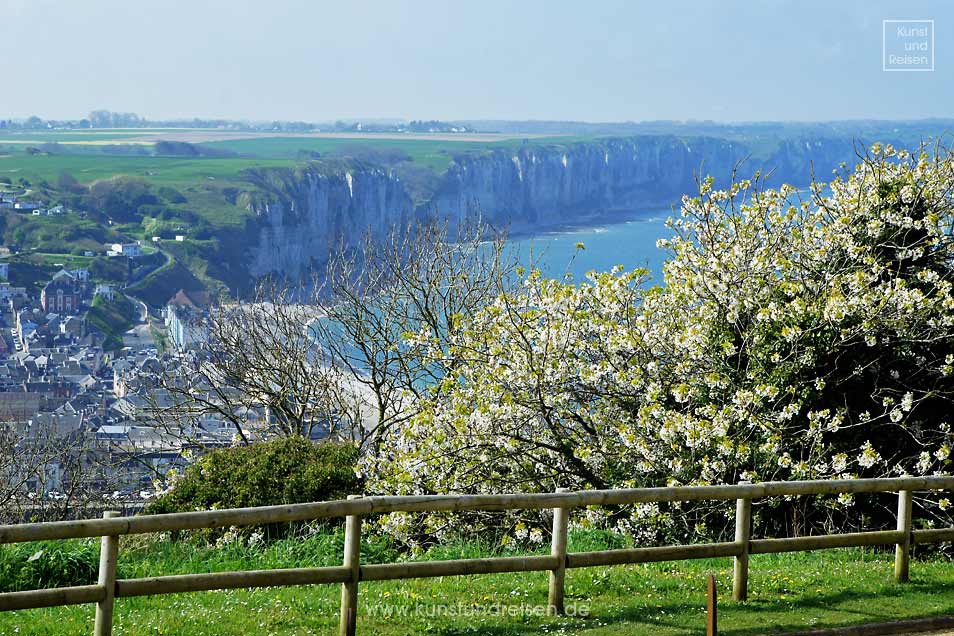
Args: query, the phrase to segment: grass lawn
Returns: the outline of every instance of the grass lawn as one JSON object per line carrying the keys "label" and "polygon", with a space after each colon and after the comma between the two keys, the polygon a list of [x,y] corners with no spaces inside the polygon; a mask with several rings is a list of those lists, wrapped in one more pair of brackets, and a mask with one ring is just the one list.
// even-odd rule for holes
{"label": "grass lawn", "polygon": [[[417,138],[401,139],[375,138],[371,135],[364,138],[266,137],[205,142],[202,145],[231,151],[252,157],[267,158],[297,158],[302,150],[326,154],[346,154],[361,147],[372,148],[381,151],[403,151],[416,163],[440,173],[445,171],[456,154],[493,149],[516,149],[524,143],[517,134],[508,139],[473,141],[438,139],[431,140]],[[564,144],[593,139],[584,137],[532,138],[532,143],[536,145],[551,143]]]}
{"label": "grass lawn", "polygon": [[33,252],[32,256],[45,264],[52,265],[57,265],[62,264],[63,267],[74,268],[87,268],[95,257],[81,256],[72,254]]}
{"label": "grass lawn", "polygon": [[[549,618],[539,615],[547,599],[547,573],[541,572],[362,583],[360,587],[358,633],[387,636],[427,634],[464,635],[586,634],[596,636],[704,634],[705,577],[716,573],[720,592],[720,633],[750,636],[954,613],[954,563],[940,559],[914,560],[911,583],[899,586],[891,581],[893,556],[890,552],[854,549],[800,554],[752,556],[750,567],[750,599],[746,604],[730,602],[731,560],[722,559],[573,570],[567,572],[567,604],[587,616]],[[125,635],[187,634],[191,636],[334,634],[338,622],[339,585],[239,590],[117,600],[114,634]],[[340,565],[341,534],[277,542],[266,548],[227,547],[219,550],[165,542],[142,548],[124,548],[120,555],[120,577],[240,569]],[[0,613],[0,633],[54,636],[86,635],[92,632],[93,605]],[[424,558],[455,558],[487,555],[487,551],[469,545],[434,550]],[[367,548],[362,560],[369,562],[394,559],[387,549]],[[593,549],[593,545],[583,545],[571,535],[571,549]],[[526,608],[532,609],[516,617],[507,614]]]}

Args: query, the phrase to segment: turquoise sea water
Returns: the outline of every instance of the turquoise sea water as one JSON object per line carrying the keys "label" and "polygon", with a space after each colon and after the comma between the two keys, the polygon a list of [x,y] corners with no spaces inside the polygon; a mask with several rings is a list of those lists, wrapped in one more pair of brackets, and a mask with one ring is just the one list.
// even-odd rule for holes
{"label": "turquoise sea water", "polygon": [[[574,281],[582,281],[587,271],[595,270],[603,271],[621,263],[627,270],[645,266],[651,271],[652,279],[651,284],[661,283],[662,264],[669,255],[656,247],[657,239],[670,237],[672,233],[665,225],[666,219],[674,214],[671,209],[633,213],[618,222],[607,222],[589,227],[550,232],[514,238],[509,243],[525,264],[532,259],[547,277],[560,279],[567,273],[571,274]],[[576,247],[579,242],[585,246],[582,250]]]}
{"label": "turquoise sea water", "polygon": [[[671,209],[634,213],[615,221],[596,224],[587,227],[554,231],[512,238],[508,243],[508,248],[514,250],[523,264],[528,265],[533,261],[547,277],[561,279],[568,272],[576,283],[585,280],[586,271],[606,271],[619,264],[628,269],[647,267],[652,275],[649,285],[661,284],[662,264],[669,255],[656,247],[657,239],[670,237],[672,233],[665,225],[666,219],[674,214]],[[351,362],[360,367],[361,358],[356,349],[351,352],[355,357]],[[583,243],[584,249],[577,249],[577,243]]]}

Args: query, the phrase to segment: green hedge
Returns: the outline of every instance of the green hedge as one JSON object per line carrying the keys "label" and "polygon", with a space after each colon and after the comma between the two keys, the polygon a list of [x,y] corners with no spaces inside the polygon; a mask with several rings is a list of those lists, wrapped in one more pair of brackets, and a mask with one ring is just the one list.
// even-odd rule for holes
{"label": "green hedge", "polygon": [[[245,446],[215,450],[203,456],[187,469],[170,492],[160,497],[147,508],[146,513],[153,514],[222,508],[234,508],[333,500],[360,493],[362,486],[356,472],[358,449],[352,444],[326,442],[317,444],[300,437],[291,437]],[[286,526],[272,526],[267,528],[270,537],[285,534]]]}

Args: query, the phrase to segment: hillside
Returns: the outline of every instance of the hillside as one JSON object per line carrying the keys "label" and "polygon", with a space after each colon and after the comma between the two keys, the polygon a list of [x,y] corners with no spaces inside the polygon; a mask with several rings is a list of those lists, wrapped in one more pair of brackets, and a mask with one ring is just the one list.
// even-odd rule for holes
{"label": "hillside", "polygon": [[118,293],[113,300],[107,300],[100,295],[95,298],[86,316],[89,326],[98,330],[105,334],[106,338],[103,344],[104,351],[114,351],[123,347],[123,334],[134,325],[138,314],[138,309],[134,302]]}

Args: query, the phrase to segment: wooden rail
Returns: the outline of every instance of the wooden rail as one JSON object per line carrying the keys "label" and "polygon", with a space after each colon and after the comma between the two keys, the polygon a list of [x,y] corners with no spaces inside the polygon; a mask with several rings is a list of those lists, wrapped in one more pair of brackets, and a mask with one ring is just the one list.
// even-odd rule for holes
{"label": "wooden rail", "polygon": [[[549,571],[549,612],[563,614],[565,569],[651,562],[723,557],[734,558],[733,599],[746,601],[749,555],[871,545],[896,545],[895,580],[908,581],[911,545],[954,540],[954,528],[912,530],[912,492],[954,489],[954,477],[903,478],[745,483],[734,485],[627,489],[529,494],[350,497],[346,500],[252,508],[204,511],[123,518],[111,511],[96,519],[0,526],[0,543],[96,537],[102,538],[98,584],[0,594],[0,611],[97,603],[94,636],[110,636],[115,598],[227,589],[319,584],[341,584],[340,636],[353,636],[357,631],[359,582],[493,573]],[[115,577],[121,535],[336,518],[346,518],[344,555],[342,566],[229,572],[123,579]],[[396,512],[495,511],[518,509],[552,509],[554,514],[551,554],[542,555],[360,565],[361,520],[367,515]],[[655,502],[736,500],[736,528],[733,542],[636,548],[567,553],[567,531],[570,512],[577,507]],[[786,538],[751,538],[751,501],[764,497],[898,492],[897,530]]]}

